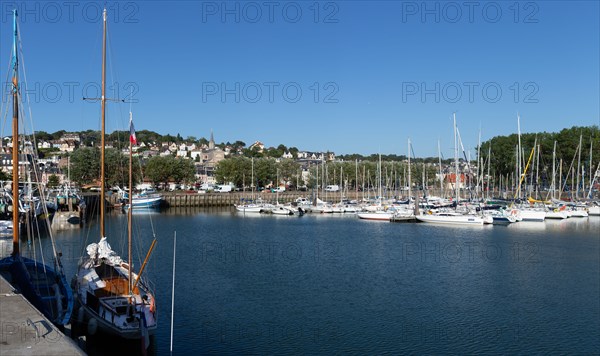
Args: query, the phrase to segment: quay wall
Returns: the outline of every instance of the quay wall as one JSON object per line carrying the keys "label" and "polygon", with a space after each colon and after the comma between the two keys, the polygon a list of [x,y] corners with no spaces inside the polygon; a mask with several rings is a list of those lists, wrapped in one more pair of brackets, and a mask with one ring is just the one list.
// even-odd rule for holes
{"label": "quay wall", "polygon": [[[280,203],[286,203],[295,201],[299,197],[312,198],[316,192],[310,191],[287,191],[279,194],[268,192],[253,193],[249,192],[209,193],[185,192],[181,191],[177,192],[160,192],[164,199],[164,207],[218,207],[231,206],[235,204],[240,204],[250,200],[259,198],[266,202],[275,203],[278,199]],[[344,193],[338,192],[327,192],[327,195],[320,191],[318,195],[319,199],[326,201],[337,202],[341,200],[342,196],[349,199],[376,198],[377,192],[363,192],[349,191]],[[97,207],[99,197],[99,193],[87,193],[84,196],[89,207]],[[120,206],[116,194],[108,194],[106,202],[107,208],[115,208]],[[501,194],[494,192],[489,195],[492,197],[504,197],[510,199],[515,194],[509,191]],[[440,194],[439,189],[428,190],[428,195],[435,196],[450,196],[447,194]],[[391,197],[397,194],[399,198],[406,197],[407,192],[391,192],[385,195]],[[468,198],[468,192],[462,192],[461,198]],[[87,209],[93,214],[98,211],[97,208]],[[416,193],[422,195],[422,191],[413,191],[413,195]],[[564,194],[562,198],[566,200],[570,198]],[[541,194],[540,199],[545,198],[545,194]]]}

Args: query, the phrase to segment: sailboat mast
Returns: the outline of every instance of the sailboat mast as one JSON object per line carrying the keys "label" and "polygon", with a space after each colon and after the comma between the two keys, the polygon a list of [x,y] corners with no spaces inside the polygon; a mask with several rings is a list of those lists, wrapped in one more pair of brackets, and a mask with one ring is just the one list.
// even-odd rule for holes
{"label": "sailboat mast", "polygon": [[18,144],[19,138],[19,127],[18,122],[19,118],[18,95],[18,49],[17,42],[18,38],[17,25],[17,11],[16,8],[13,12],[13,30],[14,34],[13,43],[13,65],[12,88],[13,110],[12,131],[13,135],[12,140],[12,190],[13,216],[13,248],[12,255],[15,256],[19,254],[19,187],[18,189],[19,171]]}
{"label": "sailboat mast", "polygon": [[358,159],[356,159],[355,162],[355,199],[359,200],[358,199]]}
{"label": "sailboat mast", "polygon": [[[483,161],[481,158],[481,125],[480,127],[478,139],[477,154],[478,165],[477,163],[476,177],[477,177],[476,183],[476,187],[477,199],[479,196],[479,186],[480,172],[482,176],[483,174]],[[483,191],[481,191],[482,196],[481,194],[483,200]],[[483,179],[482,181],[482,186],[483,184]]]}
{"label": "sailboat mast", "polygon": [[488,147],[488,155],[487,159],[488,163],[487,168],[487,199],[491,198],[490,197],[490,176],[491,158],[491,140],[490,143]]}
{"label": "sailboat mast", "polygon": [[555,178],[556,174],[556,141],[554,141],[553,153],[552,170],[552,186],[551,184],[552,199],[556,199],[556,182]]}
{"label": "sailboat mast", "polygon": [[[592,150],[593,146],[593,141],[591,137],[590,138],[590,152],[589,157],[590,155],[589,162],[589,168],[590,172],[589,181],[590,183],[589,188],[591,194],[591,188],[592,190],[594,176],[592,156],[593,152]],[[588,198],[591,198],[590,194],[588,194]]]}
{"label": "sailboat mast", "polygon": [[[520,117],[518,113],[517,112],[518,124],[518,137],[517,158],[517,166],[518,164],[517,171],[518,176],[517,180],[519,181],[521,180],[522,172],[523,157],[521,149],[521,138],[520,121]],[[518,197],[520,197],[520,190],[519,193]]]}
{"label": "sailboat mast", "polygon": [[455,195],[457,204],[458,204],[460,200],[459,181],[459,174],[458,153],[457,131],[456,118],[455,113],[453,114],[454,134],[454,156],[455,162]]}
{"label": "sailboat mast", "polygon": [[582,134],[580,134],[579,146],[578,159],[576,177],[576,198],[579,199],[580,185],[581,165],[581,161],[582,141]]}
{"label": "sailboat mast", "polygon": [[[102,69],[101,92],[101,158],[101,173],[100,178],[101,182],[100,193],[100,233],[101,237],[105,237],[105,201],[104,203],[105,195],[105,123],[106,83],[106,45],[107,23],[107,12],[104,8],[103,15],[103,34],[102,57]],[[131,196],[131,191],[129,195]]]}
{"label": "sailboat mast", "polygon": [[410,205],[410,203],[412,186],[411,181],[412,183],[411,176],[411,142],[409,137],[408,142],[408,201]]}
{"label": "sailboat mast", "polygon": [[[132,165],[132,137],[129,140],[129,190],[128,198],[129,202],[128,217],[128,273],[128,294],[131,295],[132,293],[132,212],[133,208],[132,201],[133,192]],[[130,110],[130,128],[132,128],[132,114]]]}
{"label": "sailboat mast", "polygon": [[440,193],[440,197],[443,197],[443,174],[442,170],[441,153],[440,141],[438,138],[438,161],[439,167]]}

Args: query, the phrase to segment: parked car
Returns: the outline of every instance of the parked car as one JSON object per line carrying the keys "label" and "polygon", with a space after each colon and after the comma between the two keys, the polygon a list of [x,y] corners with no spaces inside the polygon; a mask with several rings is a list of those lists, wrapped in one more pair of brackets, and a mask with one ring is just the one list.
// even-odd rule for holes
{"label": "parked car", "polygon": [[227,193],[232,191],[233,189],[231,185],[218,185],[214,190],[214,192],[221,193]]}
{"label": "parked car", "polygon": [[325,191],[330,192],[336,192],[340,190],[339,185],[328,185],[325,187]]}
{"label": "parked car", "polygon": [[280,187],[275,187],[271,189],[271,192],[275,193],[278,192],[285,192],[286,190],[287,189],[283,186],[278,186]]}

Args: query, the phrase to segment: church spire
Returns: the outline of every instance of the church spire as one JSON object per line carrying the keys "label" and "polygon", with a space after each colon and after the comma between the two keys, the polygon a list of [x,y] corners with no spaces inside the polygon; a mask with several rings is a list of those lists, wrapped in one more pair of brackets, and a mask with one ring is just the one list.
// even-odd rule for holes
{"label": "church spire", "polygon": [[213,149],[215,148],[215,144],[214,139],[213,131],[211,128],[211,132],[209,144],[209,149]]}

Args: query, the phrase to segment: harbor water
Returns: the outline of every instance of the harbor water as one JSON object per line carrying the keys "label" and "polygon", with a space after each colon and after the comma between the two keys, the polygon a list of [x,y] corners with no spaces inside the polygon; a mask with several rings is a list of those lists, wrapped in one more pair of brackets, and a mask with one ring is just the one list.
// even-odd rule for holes
{"label": "harbor water", "polygon": [[[524,353],[597,354],[600,350],[600,217],[594,217],[537,223],[522,222],[505,226],[451,226],[363,221],[352,215],[267,216],[235,213],[232,209],[171,209],[158,213],[134,214],[134,267],[138,269],[155,233],[158,243],[145,273],[155,284],[160,322],[150,351],[156,354],[168,354],[170,343],[171,294],[174,232],[177,237],[173,354],[312,354],[351,353],[356,354],[409,353],[446,354],[484,353],[501,354]],[[74,275],[78,260],[88,244],[98,240],[97,225],[92,221],[89,227],[56,235],[67,275]],[[113,248],[126,258],[126,215],[114,213],[107,217],[107,236]]]}

